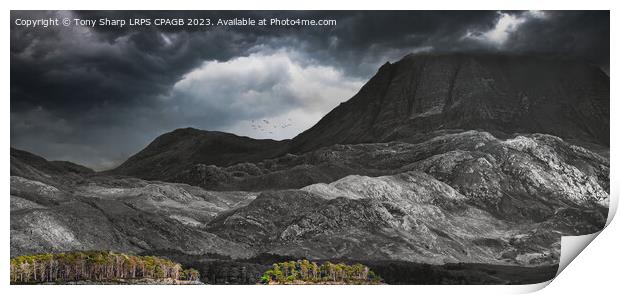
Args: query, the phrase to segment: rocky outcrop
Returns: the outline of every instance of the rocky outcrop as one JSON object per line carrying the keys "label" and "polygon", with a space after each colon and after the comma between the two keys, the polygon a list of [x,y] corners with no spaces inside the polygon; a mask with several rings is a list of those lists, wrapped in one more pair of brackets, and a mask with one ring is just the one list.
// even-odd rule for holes
{"label": "rocky outcrop", "polygon": [[[430,140],[414,144],[401,142],[347,145],[336,145],[300,155],[289,155],[252,164],[248,163],[226,167],[208,166],[208,173],[200,173],[190,170],[180,174],[176,181],[189,183],[209,189],[259,190],[299,188],[317,183],[329,183],[350,175],[380,176],[412,171],[424,172],[445,183],[466,197],[468,201],[502,218],[526,218],[543,219],[553,215],[558,206],[593,204],[607,206],[609,189],[609,159],[581,147],[568,143],[557,137],[542,134],[522,135],[504,140],[496,138],[488,132],[468,131],[438,136]],[[379,188],[374,182],[373,186],[357,184],[359,190],[368,193]],[[252,173],[239,173],[240,167],[251,167]],[[198,170],[204,166],[195,166]]]}
{"label": "rocky outcrop", "polygon": [[[513,222],[499,218],[467,202],[467,198],[441,182],[424,173],[409,172],[401,174],[376,178],[360,176],[350,176],[331,184],[314,185],[303,189],[306,193],[295,191],[283,191],[264,193],[247,206],[222,215],[209,223],[207,229],[221,237],[249,245],[261,252],[316,259],[377,260],[403,260],[423,263],[440,264],[453,262],[527,265],[554,264],[559,260],[560,235],[576,232],[574,227],[567,232],[566,228],[551,220],[564,218],[558,216],[542,222],[525,221]],[[600,227],[601,220],[591,219],[598,214],[591,211],[580,211],[588,217],[580,221],[581,226],[590,227],[581,233]]]}
{"label": "rocky outcrop", "polygon": [[207,225],[207,230],[223,238],[250,245],[262,252],[316,259],[338,258],[356,260],[404,260],[426,263],[466,262],[473,263],[502,263],[532,265],[558,263],[561,236],[593,233],[601,229],[606,221],[609,192],[609,163],[606,158],[553,136],[539,134],[518,136],[507,140],[498,139],[485,132],[471,131],[441,136],[418,144],[401,143],[368,144],[337,146],[306,154],[280,167],[283,172],[298,166],[302,158],[311,172],[336,166],[352,167],[367,175],[349,175],[329,183],[315,183],[298,190],[291,190],[263,193],[249,205],[219,216]]}

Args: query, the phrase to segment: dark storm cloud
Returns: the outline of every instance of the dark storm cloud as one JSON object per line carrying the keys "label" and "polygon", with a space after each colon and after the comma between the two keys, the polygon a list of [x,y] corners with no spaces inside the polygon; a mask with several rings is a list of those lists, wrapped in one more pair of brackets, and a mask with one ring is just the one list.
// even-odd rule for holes
{"label": "dark storm cloud", "polygon": [[600,66],[606,70],[609,70],[610,46],[610,22],[609,13],[605,11],[563,11],[561,12],[546,12],[546,18],[534,19],[525,23],[516,31],[510,37],[506,43],[506,47],[515,52],[529,54],[542,54],[568,58],[584,59]]}
{"label": "dark storm cloud", "polygon": [[[132,11],[128,12],[29,12],[13,11],[10,18],[68,17],[77,18],[230,18],[234,17],[336,19],[336,27],[182,27],[104,27],[86,28],[66,27],[35,29],[11,25],[11,144],[53,159],[71,160],[98,168],[112,167],[137,151],[162,132],[185,126],[221,130],[237,130],[239,121],[296,114],[303,110],[313,114],[306,123],[348,97],[326,97],[348,95],[375,72],[378,66],[387,61],[394,61],[411,52],[495,52],[525,54],[533,53],[581,58],[606,68],[609,61],[609,12],[546,12],[542,14],[491,11],[351,12],[264,11],[190,12],[165,11],[151,12]],[[220,71],[221,75],[212,76],[212,71]],[[187,77],[197,80],[192,85]]]}
{"label": "dark storm cloud", "polygon": [[130,106],[148,103],[151,98],[166,92],[181,76],[205,59],[226,59],[240,53],[234,34],[216,30],[207,33],[193,34],[182,31],[175,34],[173,44],[167,44],[159,31],[148,29],[138,32],[127,32],[117,35],[112,39],[108,35],[82,28],[61,28],[57,30],[44,30],[22,33],[20,28],[12,27],[11,60],[12,93],[28,96],[28,99],[14,99],[14,107],[19,108],[24,104],[36,104],[55,109],[73,111],[101,105],[118,103]]}

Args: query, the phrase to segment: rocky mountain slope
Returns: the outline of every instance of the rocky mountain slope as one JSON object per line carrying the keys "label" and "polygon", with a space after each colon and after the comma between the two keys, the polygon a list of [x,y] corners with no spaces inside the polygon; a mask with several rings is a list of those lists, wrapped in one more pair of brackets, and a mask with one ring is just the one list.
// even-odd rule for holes
{"label": "rocky mountain slope", "polygon": [[428,133],[446,129],[481,129],[499,135],[517,133],[541,133],[555,135],[567,140],[577,139],[609,146],[609,77],[598,67],[577,61],[525,56],[474,55],[410,55],[393,64],[387,63],[381,67],[375,76],[353,97],[330,112],[313,127],[294,138],[291,151],[307,151],[337,143],[383,142],[408,138],[429,138]]}
{"label": "rocky mountain slope", "polygon": [[254,191],[298,188],[317,183],[328,183],[352,175],[379,176],[414,171],[424,172],[449,185],[486,209],[501,215],[541,216],[544,211],[545,216],[554,213],[551,204],[598,202],[604,204],[609,188],[609,159],[581,147],[568,143],[557,137],[542,134],[522,135],[505,140],[499,139],[486,132],[468,131],[459,133],[442,135],[420,143],[397,142],[347,145],[337,145],[298,155],[288,155],[255,163],[245,163],[222,167],[211,165],[198,165],[178,175],[175,180],[215,190],[238,189]]}
{"label": "rocky mountain slope", "polygon": [[106,249],[134,253],[156,249],[176,249],[191,253],[216,253],[233,257],[247,257],[252,251],[233,242],[223,240],[203,229],[204,225],[220,212],[245,205],[255,198],[256,194],[244,192],[210,192],[189,185],[153,182],[132,178],[123,179],[92,175],[82,176],[73,173],[71,178],[65,178],[63,182],[55,181],[66,176],[63,170],[54,170],[61,174],[49,174],[51,170],[46,166],[35,167],[42,158],[14,149],[11,159],[11,256],[36,253],[81,250]]}
{"label": "rocky mountain slope", "polygon": [[[220,215],[207,225],[208,230],[223,238],[251,245],[261,251],[317,259],[339,258],[354,259],[404,260],[429,263],[445,263],[450,262],[535,264],[558,262],[560,235],[576,235],[594,232],[602,228],[606,220],[609,184],[607,159],[582,148],[568,144],[556,137],[538,134],[505,140],[495,138],[488,133],[471,131],[439,137],[419,144],[396,143],[336,146],[301,155],[296,164],[283,165],[261,176],[252,176],[248,179],[229,177],[238,184],[255,184],[266,190],[263,184],[275,184],[269,179],[280,179],[276,186],[293,187],[313,183],[298,190],[286,190],[264,193],[247,206]],[[331,183],[319,183],[312,175],[321,175]],[[289,179],[276,175],[292,175]],[[349,174],[341,178],[336,173]]]}
{"label": "rocky mountain slope", "polygon": [[[440,136],[418,144],[399,142],[334,146],[296,156],[290,155],[253,164],[247,163],[225,167],[209,166],[216,176],[195,181],[208,181],[207,190],[196,186],[93,175],[74,183],[57,186],[12,175],[11,252],[20,254],[45,250],[76,250],[92,248],[132,252],[173,249],[188,254],[210,253],[235,257],[250,257],[261,252],[314,259],[401,260],[422,263],[443,263],[458,262],[525,265],[546,265],[558,262],[560,236],[592,233],[602,228],[606,219],[609,191],[609,162],[607,158],[549,135],[523,135],[503,141],[485,132],[470,131]],[[254,175],[239,173],[242,169],[255,171]],[[243,189],[235,191],[221,191],[222,187]]]}

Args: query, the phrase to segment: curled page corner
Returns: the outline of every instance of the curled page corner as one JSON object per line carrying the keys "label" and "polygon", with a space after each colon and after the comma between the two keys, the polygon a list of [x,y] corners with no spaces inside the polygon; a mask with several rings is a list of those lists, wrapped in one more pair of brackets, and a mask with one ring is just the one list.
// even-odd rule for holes
{"label": "curled page corner", "polygon": [[[611,193],[609,199],[610,200],[609,207],[608,215],[605,227],[606,227],[610,224],[614,217],[617,211],[619,197],[617,193]],[[610,190],[611,188],[611,192],[618,192],[619,187],[617,187],[617,185],[612,184]]]}
{"label": "curled page corner", "polygon": [[611,222],[613,219],[617,210],[618,203],[618,199],[617,195],[610,195],[609,202],[610,200],[607,220],[604,228],[600,231],[591,234],[578,236],[563,236],[561,239],[561,249],[560,260],[556,277],[590,244]]}
{"label": "curled page corner", "polygon": [[517,285],[511,286],[511,289],[503,291],[503,294],[528,294],[536,292],[541,290],[548,286],[553,280],[553,279],[547,281],[533,284],[521,285]]}
{"label": "curled page corner", "polygon": [[[546,287],[579,255],[602,231],[602,230],[592,234],[576,236],[563,236],[561,239],[561,249],[560,260],[555,277],[548,281],[535,284],[521,286],[515,290],[517,293],[522,294],[532,293],[541,290]],[[608,217],[608,224],[611,219],[613,219],[610,207],[610,214]]]}
{"label": "curled page corner", "polygon": [[[608,199],[610,200],[607,220],[605,226],[602,230],[591,234],[576,236],[563,236],[561,239],[561,249],[560,260],[557,272],[554,278],[545,282],[534,284],[521,286],[515,289],[516,292],[523,294],[532,293],[541,290],[547,286],[582,252],[612,221],[617,211],[618,203],[618,196],[614,194]],[[617,191],[616,189],[612,189],[612,191]]]}
{"label": "curled page corner", "polygon": [[563,236],[561,239],[561,251],[560,260],[556,277],[586,248],[600,233],[602,231],[598,231],[598,232],[586,235],[574,236]]}

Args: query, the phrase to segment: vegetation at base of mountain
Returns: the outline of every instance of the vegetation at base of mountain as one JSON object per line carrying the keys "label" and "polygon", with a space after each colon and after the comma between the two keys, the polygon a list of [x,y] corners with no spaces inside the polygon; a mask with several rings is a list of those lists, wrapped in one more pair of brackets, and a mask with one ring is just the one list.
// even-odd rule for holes
{"label": "vegetation at base of mountain", "polygon": [[307,260],[298,260],[278,263],[274,263],[271,269],[266,271],[261,278],[261,283],[268,284],[301,284],[316,283],[320,284],[325,283],[365,284],[377,284],[383,280],[366,266],[358,263],[351,265],[341,263],[335,264],[328,261],[320,265],[315,262],[311,262]]}
{"label": "vegetation at base of mountain", "polygon": [[[548,281],[556,276],[558,265],[529,267],[519,266],[463,263],[452,263],[440,265],[434,265],[403,261],[388,260],[382,261],[340,259],[310,260],[320,265],[328,261],[333,264],[340,263],[351,265],[358,263],[367,266],[382,279],[381,283],[388,284],[428,285],[437,284],[532,284]],[[284,256],[271,253],[261,253],[253,257],[244,259],[235,259],[213,253],[202,255],[191,255],[172,250],[142,252],[141,255],[152,255],[166,258],[180,263],[184,266],[196,269],[201,273],[200,281],[207,284],[255,284],[261,282],[261,277],[277,263],[284,261],[294,261],[308,259],[307,257]],[[305,284],[305,282],[298,280],[291,284]],[[330,284],[330,282],[310,283],[309,284]],[[335,285],[342,282],[331,282]]]}
{"label": "vegetation at base of mountain", "polygon": [[98,282],[120,280],[149,279],[166,279],[192,281],[197,281],[201,275],[194,269],[183,269],[180,264],[164,258],[153,256],[139,256],[107,251],[76,251],[61,253],[50,253],[18,256],[10,260],[10,280],[12,284],[87,281]]}

